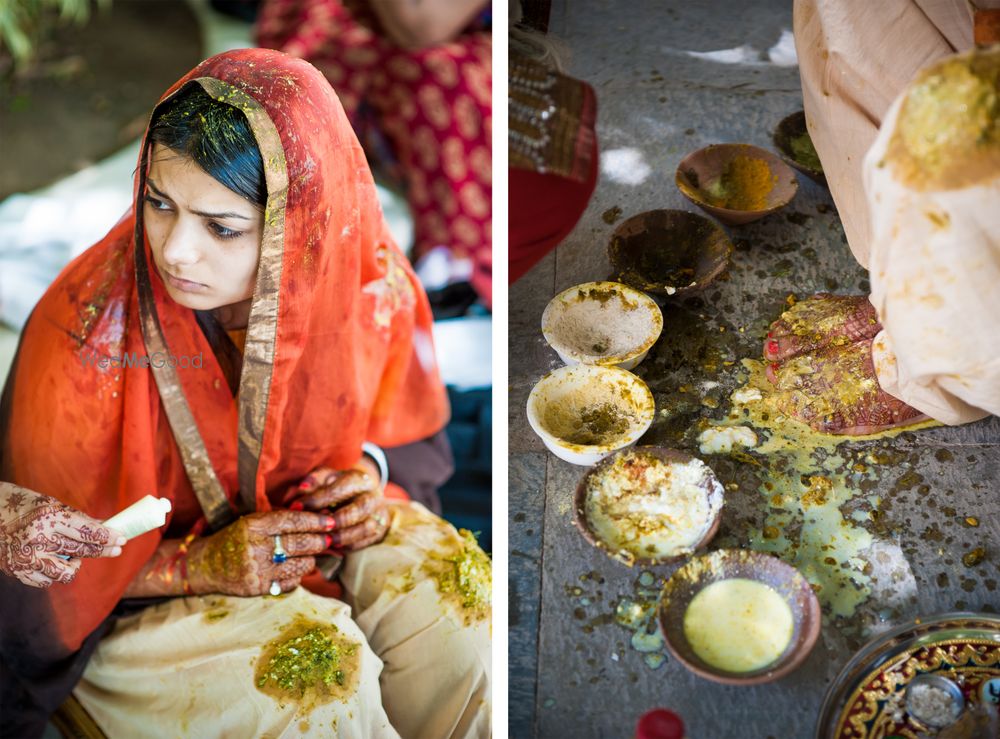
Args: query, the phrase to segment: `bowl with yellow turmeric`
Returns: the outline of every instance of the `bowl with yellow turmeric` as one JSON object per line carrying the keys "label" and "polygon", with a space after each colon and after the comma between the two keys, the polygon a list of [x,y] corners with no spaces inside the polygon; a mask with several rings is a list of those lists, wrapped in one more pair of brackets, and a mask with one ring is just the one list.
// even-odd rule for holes
{"label": "bowl with yellow turmeric", "polygon": [[794,171],[772,152],[747,144],[714,144],[689,154],[679,163],[675,176],[675,181],[682,194],[694,204],[727,225],[742,225],[762,218],[786,206],[795,196],[798,186]]}
{"label": "bowl with yellow turmeric", "polygon": [[813,144],[807,128],[805,112],[799,111],[782,119],[772,133],[772,141],[784,161],[792,167],[806,175],[819,184],[825,187],[827,183],[821,162]]}
{"label": "bowl with yellow turmeric", "polygon": [[652,424],[655,412],[653,396],[647,385],[631,372],[614,367],[577,364],[558,368],[542,378],[531,391],[527,404],[527,419],[533,431],[540,437],[547,448],[560,458],[575,465],[590,466],[616,451],[633,446]]}

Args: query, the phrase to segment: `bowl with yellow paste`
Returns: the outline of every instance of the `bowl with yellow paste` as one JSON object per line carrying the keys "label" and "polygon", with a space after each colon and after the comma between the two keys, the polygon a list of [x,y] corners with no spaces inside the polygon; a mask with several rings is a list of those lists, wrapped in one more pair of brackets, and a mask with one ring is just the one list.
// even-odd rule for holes
{"label": "bowl with yellow paste", "polygon": [[685,295],[701,291],[723,273],[730,264],[733,244],[723,228],[709,218],[683,210],[659,209],[640,213],[619,224],[612,236],[608,248],[608,257],[615,270],[615,279],[643,292],[669,297]]}
{"label": "bowl with yellow paste", "polygon": [[682,194],[694,204],[727,225],[741,225],[760,219],[786,206],[795,196],[798,186],[794,171],[776,155],[764,149],[747,144],[716,144],[692,152],[682,159],[676,171],[675,181]]}
{"label": "bowl with yellow paste", "polygon": [[599,281],[577,285],[561,292],[550,301],[542,315],[542,328],[545,339],[567,365],[584,364],[618,367],[628,371],[639,364],[659,337],[663,327],[662,313],[656,303],[648,296],[621,283],[605,281]]}
{"label": "bowl with yellow paste", "polygon": [[692,560],[675,572],[665,585],[659,608],[660,625],[668,649],[687,669],[704,678],[724,684],[747,685],[774,681],[790,673],[802,664],[816,643],[821,627],[821,608],[811,586],[795,568],[768,554],[746,550],[718,550]]}
{"label": "bowl with yellow paste", "polygon": [[652,393],[643,381],[630,372],[618,368],[579,364],[561,367],[544,376],[531,391],[527,404],[527,416],[530,426],[550,451],[560,458],[575,465],[590,466],[612,453],[635,444],[651,425],[655,410]]}
{"label": "bowl with yellow paste", "polygon": [[708,544],[717,532],[724,498],[723,488],[711,469],[700,460],[678,450],[649,446],[640,446],[619,452],[607,458],[587,473],[578,486],[575,497],[575,523],[586,539],[611,557],[628,565],[655,565],[674,561]]}
{"label": "bowl with yellow paste", "polygon": [[823,171],[822,164],[816,151],[807,128],[805,111],[799,111],[782,119],[772,133],[772,140],[782,159],[792,167],[806,175],[822,186],[827,186],[825,175]]}

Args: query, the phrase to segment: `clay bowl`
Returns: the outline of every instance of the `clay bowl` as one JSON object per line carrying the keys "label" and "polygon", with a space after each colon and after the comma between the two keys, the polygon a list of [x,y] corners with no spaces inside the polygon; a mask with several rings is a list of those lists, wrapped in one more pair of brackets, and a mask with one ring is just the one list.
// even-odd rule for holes
{"label": "clay bowl", "polygon": [[[675,181],[682,194],[701,209],[728,225],[741,225],[760,219],[786,206],[795,196],[798,185],[793,171],[776,155],[766,150],[747,144],[716,144],[698,150],[687,155],[679,164],[675,176]],[[770,169],[772,177],[766,188],[762,186],[758,192],[747,192],[730,185],[728,190],[723,187],[723,177],[730,166],[740,162],[742,157],[765,162]],[[762,207],[754,209],[742,209],[722,206],[722,202],[730,202],[736,199],[762,200]]]}
{"label": "clay bowl", "polygon": [[648,454],[665,463],[685,465],[695,460],[704,466],[705,477],[699,484],[714,510],[706,524],[703,535],[693,545],[674,555],[654,558],[640,557],[631,552],[614,548],[601,537],[589,517],[587,507],[588,485],[593,478],[606,472],[620,456],[630,451],[624,450],[606,458],[587,473],[579,483],[574,496],[574,523],[585,539],[592,545],[614,559],[630,566],[636,565],[651,566],[680,561],[692,551],[705,547],[713,538],[718,531],[723,504],[724,490],[711,469],[692,456],[678,450],[654,446],[637,446],[634,451]]}
{"label": "clay bowl", "polygon": [[587,364],[617,367],[628,371],[639,364],[659,337],[663,327],[662,313],[658,305],[648,296],[621,283],[602,281],[580,284],[563,291],[554,297],[545,308],[542,317],[542,329],[545,339],[566,364]]}
{"label": "clay bowl", "polygon": [[[819,603],[810,585],[796,569],[771,555],[747,550],[719,550],[694,559],[676,571],[665,586],[659,607],[660,626],[667,646],[676,659],[692,672],[714,682],[735,685],[752,685],[774,681],[790,673],[802,664],[816,643],[821,628],[821,612]],[[683,626],[684,615],[693,598],[704,588],[716,582],[731,578],[743,578],[758,581],[771,587],[784,599],[791,609],[793,621],[792,637],[784,652],[771,664],[751,672],[728,672],[707,663],[697,655],[686,638]]]}
{"label": "clay bowl", "polygon": [[792,146],[792,141],[804,135],[808,138],[805,115],[803,111],[799,111],[782,119],[772,133],[772,140],[783,161],[826,188],[827,182],[823,171],[798,161]]}
{"label": "clay bowl", "polygon": [[644,292],[667,296],[681,296],[702,290],[728,267],[734,246],[725,231],[713,221],[697,214],[679,210],[654,210],[641,213],[621,223],[613,233],[608,249],[609,258],[619,281]]}
{"label": "clay bowl", "polygon": [[[655,404],[651,391],[642,380],[630,372],[618,368],[578,364],[561,367],[547,374],[532,389],[527,402],[527,419],[533,431],[540,437],[547,448],[560,458],[575,465],[590,466],[616,451],[634,445],[651,425],[655,414]],[[612,428],[604,432],[599,428],[601,409],[609,409],[618,417],[612,420],[617,424],[622,421],[620,429]],[[597,418],[589,424],[581,419],[596,410]]]}

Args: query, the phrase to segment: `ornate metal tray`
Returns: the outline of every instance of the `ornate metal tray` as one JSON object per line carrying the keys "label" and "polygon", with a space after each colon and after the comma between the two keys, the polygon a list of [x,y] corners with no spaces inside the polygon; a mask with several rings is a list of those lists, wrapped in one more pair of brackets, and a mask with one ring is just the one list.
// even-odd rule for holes
{"label": "ornate metal tray", "polygon": [[1000,617],[990,614],[951,613],[917,620],[880,635],[863,647],[845,666],[825,695],[815,733],[816,739],[886,739],[893,736],[913,738],[926,734],[926,727],[907,715],[903,709],[903,694],[908,684],[919,674],[939,674],[959,683],[968,705],[976,705],[985,700],[1000,701],[996,692],[1000,684]]}

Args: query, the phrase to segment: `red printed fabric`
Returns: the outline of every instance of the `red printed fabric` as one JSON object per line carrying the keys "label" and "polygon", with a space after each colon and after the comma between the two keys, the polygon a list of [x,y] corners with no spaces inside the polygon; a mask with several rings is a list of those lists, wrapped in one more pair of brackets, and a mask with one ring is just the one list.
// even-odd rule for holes
{"label": "red printed fabric", "polygon": [[473,284],[489,304],[491,293],[491,33],[469,30],[450,43],[419,50],[404,50],[382,36],[373,15],[365,8],[348,8],[339,0],[269,0],[262,5],[257,26],[258,43],[306,59],[323,72],[338,92],[351,120],[359,127],[367,107],[374,116],[376,126],[389,140],[407,186],[407,196],[415,221],[415,260],[435,246],[444,245],[457,255],[472,257],[475,273]]}

